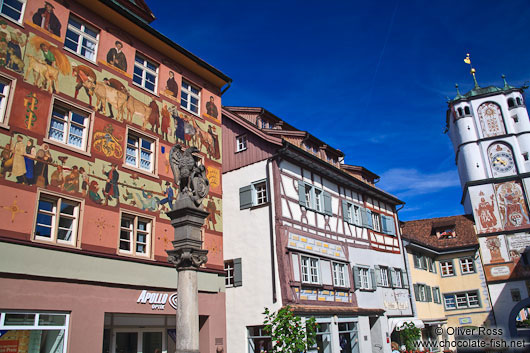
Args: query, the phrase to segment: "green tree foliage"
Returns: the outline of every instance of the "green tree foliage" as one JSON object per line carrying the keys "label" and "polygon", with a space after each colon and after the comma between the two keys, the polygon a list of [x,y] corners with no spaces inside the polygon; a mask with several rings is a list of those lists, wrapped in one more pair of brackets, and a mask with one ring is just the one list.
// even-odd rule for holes
{"label": "green tree foliage", "polygon": [[415,326],[412,322],[405,322],[399,331],[398,330],[400,337],[401,341],[405,344],[407,350],[412,350],[416,349],[415,342],[421,338],[421,330]]}
{"label": "green tree foliage", "polygon": [[317,324],[315,318],[307,318],[304,322],[300,316],[295,316],[291,307],[287,306],[275,312],[271,312],[267,307],[265,310],[264,331],[270,334],[273,344],[273,352],[292,353],[298,353],[305,352],[310,348],[316,346],[316,334]]}

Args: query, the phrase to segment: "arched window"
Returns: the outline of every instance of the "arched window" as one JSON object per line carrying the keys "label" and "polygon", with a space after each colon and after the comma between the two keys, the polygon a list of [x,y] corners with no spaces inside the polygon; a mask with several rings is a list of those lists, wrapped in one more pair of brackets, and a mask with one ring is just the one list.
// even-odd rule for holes
{"label": "arched window", "polygon": [[508,102],[508,107],[511,108],[515,107],[515,102],[513,98],[509,98],[507,102]]}
{"label": "arched window", "polygon": [[518,106],[523,104],[522,103],[522,102],[520,97],[517,97],[516,100]]}
{"label": "arched window", "polygon": [[470,110],[469,106],[465,106],[464,111],[464,112],[466,115],[470,115]]}
{"label": "arched window", "polygon": [[460,118],[463,114],[462,108],[458,108],[457,111],[458,111],[458,115]]}

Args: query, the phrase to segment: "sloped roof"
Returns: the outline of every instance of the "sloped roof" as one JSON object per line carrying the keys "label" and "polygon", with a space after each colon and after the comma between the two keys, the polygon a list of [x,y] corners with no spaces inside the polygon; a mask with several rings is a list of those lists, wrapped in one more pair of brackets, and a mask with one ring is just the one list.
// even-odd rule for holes
{"label": "sloped roof", "polygon": [[[475,231],[473,217],[470,215],[458,215],[454,216],[425,219],[403,222],[402,231],[402,238],[406,239],[434,250],[447,250],[451,249],[478,245],[478,240]],[[432,235],[433,229],[447,227],[454,226],[456,236],[452,238],[442,238],[438,239],[436,235]]]}

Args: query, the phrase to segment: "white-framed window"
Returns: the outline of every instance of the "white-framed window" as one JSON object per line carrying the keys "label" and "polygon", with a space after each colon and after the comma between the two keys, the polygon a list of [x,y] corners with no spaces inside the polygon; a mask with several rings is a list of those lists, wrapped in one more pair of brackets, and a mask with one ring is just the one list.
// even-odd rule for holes
{"label": "white-framed window", "polygon": [[268,202],[267,187],[266,182],[267,181],[263,180],[261,181],[255,182],[250,185],[252,185],[253,201],[253,206],[256,206],[264,204]]}
{"label": "white-framed window", "polygon": [[454,270],[453,261],[451,260],[447,260],[449,261],[440,261],[441,275],[443,277],[453,276],[455,275]]}
{"label": "white-framed window", "polygon": [[133,83],[138,85],[153,93],[156,93],[157,82],[158,74],[158,70],[159,66],[137,53],[135,57],[135,60],[133,76]]}
{"label": "white-framed window", "polygon": [[301,256],[301,264],[302,282],[307,283],[316,284],[320,284],[319,273],[319,260],[320,259],[306,256]]}
{"label": "white-framed window", "polygon": [[151,244],[153,221],[152,219],[143,217],[136,215],[123,212],[121,215],[120,226],[119,253],[144,257],[151,257]]}
{"label": "white-framed window", "polygon": [[225,280],[225,285],[226,287],[230,287],[234,286],[234,261],[232,260],[226,260],[225,262],[224,260]]}
{"label": "white-framed window", "polygon": [[56,100],[53,105],[48,134],[49,139],[75,148],[83,151],[87,151],[87,145],[90,122],[90,113],[74,108]]}
{"label": "white-framed window", "polygon": [[474,260],[471,258],[461,258],[460,260],[461,272],[462,274],[466,274],[475,273],[475,269]]}
{"label": "white-framed window", "polygon": [[348,286],[346,265],[342,263],[339,263],[333,262],[333,273],[334,285],[337,286],[344,287]]}
{"label": "white-framed window", "polygon": [[186,110],[196,115],[200,115],[199,108],[200,110],[200,89],[185,80],[182,80],[181,97],[181,107]]}
{"label": "white-framed window", "polygon": [[317,188],[313,188],[314,190],[314,201],[315,199],[314,205],[314,209],[319,212],[322,212],[323,210],[322,190]]}
{"label": "white-framed window", "polygon": [[236,137],[236,152],[240,152],[246,150],[247,148],[247,136],[245,135],[241,135]]}
{"label": "white-framed window", "polygon": [[380,214],[373,212],[371,214],[372,220],[373,230],[377,232],[380,232],[381,230],[381,218]]}
{"label": "white-framed window", "polygon": [[153,139],[143,136],[134,131],[128,130],[125,160],[125,164],[151,173],[154,173],[155,149],[156,143]]}
{"label": "white-framed window", "polygon": [[98,42],[99,38],[99,30],[98,30],[79,19],[71,15],[68,22],[64,45],[67,49],[93,62],[96,62]]}
{"label": "white-framed window", "polygon": [[432,290],[433,298],[433,302],[439,304],[441,303],[440,290],[440,288],[438,287],[433,287]]}
{"label": "white-framed window", "polygon": [[372,289],[370,272],[369,268],[359,267],[360,288],[361,289]]}
{"label": "white-framed window", "polygon": [[401,288],[403,287],[402,282],[402,276],[405,274],[399,269],[395,269],[395,276],[393,279],[393,287],[397,288]]}
{"label": "white-framed window", "polygon": [[58,244],[75,246],[77,242],[77,235],[79,226],[80,212],[80,202],[64,197],[41,192],[39,196],[34,232],[34,239],[40,241],[48,241]]}
{"label": "white-framed window", "polygon": [[7,115],[8,105],[10,98],[10,94],[12,89],[13,81],[0,75],[0,124],[7,124]]}
{"label": "white-framed window", "polygon": [[22,25],[24,10],[25,12],[26,0],[0,0],[0,13],[4,16],[18,23]]}
{"label": "white-framed window", "polygon": [[305,193],[305,202],[310,208],[312,204],[313,206],[313,188],[311,185],[305,184],[305,189],[304,187]]}
{"label": "white-framed window", "polygon": [[270,335],[264,331],[264,326],[247,326],[248,344],[248,353],[256,353],[273,352],[272,340]]}
{"label": "white-framed window", "polygon": [[[66,353],[67,349],[69,318],[69,314],[65,313],[49,312],[42,312],[38,313],[32,312],[12,312],[6,311],[0,313],[0,330],[2,333],[2,347],[6,349],[5,352],[20,352],[16,347],[21,348],[23,341],[30,351],[52,353]],[[8,349],[11,345],[12,350]]]}
{"label": "white-framed window", "polygon": [[476,308],[480,307],[480,301],[478,291],[470,291],[468,292],[462,292],[456,293],[444,294],[444,299],[445,309],[448,310],[460,309],[469,308]]}
{"label": "white-framed window", "polygon": [[389,275],[388,268],[386,267],[381,267],[379,268],[381,279],[381,285],[384,287],[389,287]]}

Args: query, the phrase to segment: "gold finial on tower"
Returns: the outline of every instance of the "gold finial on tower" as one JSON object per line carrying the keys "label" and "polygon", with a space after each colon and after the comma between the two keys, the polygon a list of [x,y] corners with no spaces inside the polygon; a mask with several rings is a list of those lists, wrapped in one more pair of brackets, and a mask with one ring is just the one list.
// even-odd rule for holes
{"label": "gold finial on tower", "polygon": [[465,59],[464,60],[465,63],[470,65],[471,67],[470,73],[472,74],[474,80],[475,88],[480,88],[476,79],[475,72],[476,74],[476,71],[474,67],[473,69],[470,58],[470,54],[468,52],[467,55]]}

